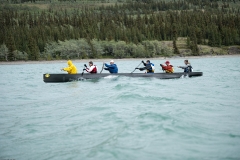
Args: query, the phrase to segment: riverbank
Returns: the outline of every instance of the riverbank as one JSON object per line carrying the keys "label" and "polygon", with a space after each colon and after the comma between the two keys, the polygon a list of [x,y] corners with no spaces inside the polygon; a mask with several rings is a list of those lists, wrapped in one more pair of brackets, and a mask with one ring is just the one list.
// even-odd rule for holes
{"label": "riverbank", "polygon": [[[114,59],[116,63],[118,61],[135,60],[139,60],[139,61],[148,59],[153,60],[161,60],[182,59],[195,59],[206,58],[227,57],[239,57],[240,55],[240,54],[236,54],[232,55],[216,55],[210,56],[212,55],[196,56],[187,56],[183,57],[177,56],[171,57],[167,57],[149,58],[128,58],[118,59]],[[16,61],[0,62],[0,65],[13,65],[30,64],[41,64],[58,63],[66,63],[67,60],[54,60],[50,61]],[[97,62],[104,62],[108,63],[111,59],[79,59],[75,60],[74,58],[73,62],[86,62],[86,63],[90,61]]]}

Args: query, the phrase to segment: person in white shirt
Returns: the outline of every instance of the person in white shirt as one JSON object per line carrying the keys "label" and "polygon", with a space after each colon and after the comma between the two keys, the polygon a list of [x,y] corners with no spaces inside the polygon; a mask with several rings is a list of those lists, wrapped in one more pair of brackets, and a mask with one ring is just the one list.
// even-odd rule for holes
{"label": "person in white shirt", "polygon": [[83,69],[90,73],[97,73],[98,70],[96,65],[93,65],[93,63],[91,60],[89,63],[90,68],[89,66],[89,68],[85,65],[83,65],[87,68],[85,69]]}

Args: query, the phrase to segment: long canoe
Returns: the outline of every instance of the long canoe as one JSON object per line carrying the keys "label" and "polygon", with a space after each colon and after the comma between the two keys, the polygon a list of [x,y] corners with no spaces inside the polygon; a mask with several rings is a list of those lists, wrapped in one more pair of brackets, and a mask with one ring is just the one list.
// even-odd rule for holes
{"label": "long canoe", "polygon": [[171,79],[180,78],[185,76],[192,77],[198,76],[202,76],[204,74],[201,72],[192,72],[190,73],[179,72],[175,73],[147,73],[149,74],[143,73],[120,73],[114,74],[106,73],[88,74],[90,73],[80,74],[69,74],[63,73],[65,74],[51,73],[53,74],[49,73],[43,74],[43,81],[47,83],[59,83],[63,82],[80,81],[86,79],[94,79],[101,78],[109,76],[117,76],[136,77],[152,78],[165,79]]}

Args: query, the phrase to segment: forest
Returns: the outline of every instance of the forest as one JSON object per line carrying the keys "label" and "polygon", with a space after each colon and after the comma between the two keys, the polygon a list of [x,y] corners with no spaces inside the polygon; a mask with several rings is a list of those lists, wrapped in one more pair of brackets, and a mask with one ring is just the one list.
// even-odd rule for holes
{"label": "forest", "polygon": [[199,56],[209,54],[230,54],[230,51],[235,54],[240,54],[240,0],[224,0],[220,1],[216,0],[44,0],[2,0],[0,3],[0,61],[8,61],[29,60],[33,61],[48,60],[71,59],[118,58],[164,57],[179,56]]}

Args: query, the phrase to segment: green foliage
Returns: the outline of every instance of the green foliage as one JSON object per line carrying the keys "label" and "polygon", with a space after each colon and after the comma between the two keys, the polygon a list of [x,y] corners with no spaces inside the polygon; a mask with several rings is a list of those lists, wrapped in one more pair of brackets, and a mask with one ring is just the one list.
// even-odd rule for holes
{"label": "green foliage", "polygon": [[[21,0],[12,0],[0,5],[0,26],[2,27],[0,31],[0,45],[5,44],[8,49],[7,57],[1,59],[10,60],[26,59],[31,60],[52,59],[74,59],[112,57],[120,58],[127,57],[146,57],[167,56],[179,54],[179,50],[176,43],[178,37],[189,37],[187,40],[187,45],[192,51],[193,55],[199,55],[199,50],[197,46],[201,44],[207,44],[213,47],[217,47],[233,45],[240,45],[240,19],[238,6],[239,2],[235,5],[228,0],[221,2],[215,0],[209,1],[198,1],[194,0],[176,1],[140,0],[130,1],[126,0],[111,0],[107,1],[99,0],[92,1],[72,0],[53,0],[49,1]],[[160,41],[172,41],[173,50],[159,42]],[[40,3],[47,9],[42,9],[38,8]]]}
{"label": "green foliage", "polygon": [[133,57],[136,58],[141,58],[145,57],[145,50],[143,45],[137,44],[139,45],[134,46]]}
{"label": "green foliage", "polygon": [[144,55],[148,58],[153,57],[156,55],[156,51],[155,47],[153,43],[149,41],[143,41],[143,43],[142,43],[144,46],[145,52],[146,54]]}
{"label": "green foliage", "polygon": [[162,42],[156,41],[145,41],[141,44],[135,45],[137,44],[131,43],[127,44],[126,42],[122,41],[117,42],[113,41],[99,41],[95,40],[95,39],[90,42],[92,45],[97,57],[93,57],[91,46],[87,43],[86,39],[78,39],[80,40],[59,41],[58,43],[54,42],[52,43],[48,43],[45,48],[45,50],[41,57],[46,60],[59,59],[70,59],[103,58],[108,58],[112,57],[117,58],[143,58],[147,57],[148,58],[162,56],[170,56],[172,55],[172,51],[167,47],[167,45]]}
{"label": "green foliage", "polygon": [[180,53],[176,43],[176,40],[173,40],[173,53],[177,55],[181,54]]}
{"label": "green foliage", "polygon": [[9,54],[8,49],[5,44],[2,44],[0,48],[0,60],[3,60],[8,61],[8,52]]}
{"label": "green foliage", "polygon": [[113,47],[113,51],[115,59],[116,58],[124,58],[125,56],[125,52],[126,42],[122,41],[117,42]]}
{"label": "green foliage", "polygon": [[15,59],[14,56],[13,52],[17,49],[16,48],[14,40],[13,35],[9,35],[11,36],[7,37],[6,45],[7,45],[9,53],[8,54],[8,58],[6,58],[10,61],[13,61]]}
{"label": "green foliage", "polygon": [[28,42],[28,46],[29,50],[27,53],[28,53],[28,59],[31,60],[39,60],[39,49],[37,45],[36,40],[32,37],[28,37],[30,38]]}
{"label": "green foliage", "polygon": [[28,54],[25,52],[21,52],[17,50],[16,50],[13,52],[14,56],[15,59],[13,60],[22,60],[27,61],[28,59]]}

